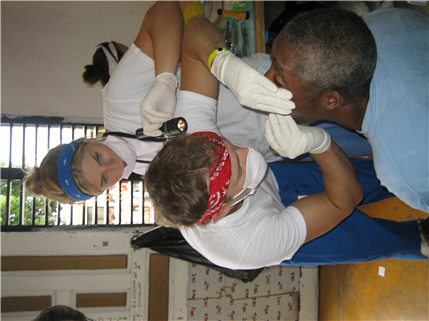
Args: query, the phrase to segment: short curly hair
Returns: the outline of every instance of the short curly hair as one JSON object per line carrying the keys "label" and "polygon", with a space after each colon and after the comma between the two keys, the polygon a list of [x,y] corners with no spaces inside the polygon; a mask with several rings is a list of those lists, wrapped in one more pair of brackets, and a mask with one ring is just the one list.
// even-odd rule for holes
{"label": "short curly hair", "polygon": [[[84,66],[85,70],[82,75],[83,81],[87,84],[91,86],[100,81],[104,88],[110,79],[109,68],[109,63],[103,50],[100,46],[95,52],[92,60],[92,64]],[[124,53],[121,49],[116,42],[112,41],[112,43],[117,51],[119,60],[121,60],[124,54]],[[107,46],[110,42],[104,42],[99,45]]]}
{"label": "short curly hair", "polygon": [[183,134],[168,141],[152,161],[145,174],[145,183],[157,216],[166,221],[173,226],[191,226],[199,221],[203,214],[208,209],[210,169],[217,165],[218,151],[218,144],[206,139],[211,136],[203,135],[196,136]]}
{"label": "short curly hair", "polygon": [[279,36],[281,41],[285,41],[294,54],[295,58],[292,67],[303,89],[308,95],[308,102],[314,102],[324,92],[330,89],[339,90],[345,97],[346,101],[353,102],[360,99],[369,89],[376,65],[377,57],[377,49],[373,35],[363,19],[354,13],[338,9],[329,9],[321,8],[301,13],[288,22]]}

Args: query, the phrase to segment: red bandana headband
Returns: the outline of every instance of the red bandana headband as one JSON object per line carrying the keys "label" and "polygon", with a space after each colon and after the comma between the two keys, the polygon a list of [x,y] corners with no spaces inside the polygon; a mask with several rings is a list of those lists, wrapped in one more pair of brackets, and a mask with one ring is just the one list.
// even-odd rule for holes
{"label": "red bandana headband", "polygon": [[214,142],[218,144],[216,166],[210,169],[210,195],[208,205],[209,209],[205,211],[203,215],[197,224],[200,224],[204,222],[220,211],[225,201],[230,181],[231,173],[231,164],[228,151],[221,138],[216,134],[212,132],[198,132],[191,135],[198,137],[207,137],[206,142]]}

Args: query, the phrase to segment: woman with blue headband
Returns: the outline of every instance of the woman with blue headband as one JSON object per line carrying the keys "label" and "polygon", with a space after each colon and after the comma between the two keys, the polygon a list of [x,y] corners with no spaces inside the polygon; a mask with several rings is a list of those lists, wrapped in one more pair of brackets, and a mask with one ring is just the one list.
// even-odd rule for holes
{"label": "woman with blue headband", "polygon": [[[175,2],[158,1],[147,12],[137,37],[128,49],[123,45],[113,42],[99,44],[94,55],[94,65],[87,65],[83,76],[85,83],[91,85],[101,81],[103,88],[104,127],[109,131],[134,134],[136,129],[143,127],[146,135],[157,136],[161,134],[159,128],[162,123],[173,117],[176,101],[176,90],[178,82],[176,75],[177,66],[180,58],[180,52],[183,30],[183,17],[181,11],[182,4]],[[162,146],[162,142],[144,142],[134,139],[110,135],[106,139],[81,138],[66,144],[62,144],[50,150],[39,167],[31,169],[26,179],[25,186],[30,193],[36,196],[44,196],[62,203],[72,203],[86,200],[100,194],[111,187],[122,178],[127,178],[133,172],[143,175],[148,164]],[[98,65],[98,70],[94,71],[97,58],[100,53],[105,56],[104,64]],[[136,111],[140,113],[141,117],[136,117]],[[136,162],[137,159],[148,163]]]}

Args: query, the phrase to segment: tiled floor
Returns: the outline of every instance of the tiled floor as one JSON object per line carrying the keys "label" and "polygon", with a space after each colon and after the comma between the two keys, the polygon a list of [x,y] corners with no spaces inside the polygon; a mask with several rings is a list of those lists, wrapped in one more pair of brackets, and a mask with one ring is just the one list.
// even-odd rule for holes
{"label": "tiled floor", "polygon": [[[390,259],[382,261],[356,264],[345,264],[334,266],[324,266],[319,268],[319,280],[320,284],[319,297],[319,320],[429,320],[429,261],[406,261]],[[401,221],[427,217],[428,214],[411,208],[397,198],[393,198],[361,207],[361,210],[370,216]],[[379,275],[380,266],[386,269],[384,277]]]}
{"label": "tiled floor", "polygon": [[[320,267],[319,276],[320,288],[319,295],[319,320],[429,320],[429,263],[420,261],[403,261],[390,259],[378,262]],[[429,216],[426,213],[412,209],[396,198],[364,206],[362,210],[370,216],[393,219],[397,221]],[[265,1],[264,5],[265,15],[266,30],[284,9],[284,1]],[[408,8],[424,12],[429,16],[429,3],[423,6],[410,4],[405,1],[394,1],[394,7]],[[379,276],[379,270],[380,266],[385,268],[385,277]],[[377,1],[372,1],[371,6],[376,5]],[[327,5],[332,6],[332,2]]]}

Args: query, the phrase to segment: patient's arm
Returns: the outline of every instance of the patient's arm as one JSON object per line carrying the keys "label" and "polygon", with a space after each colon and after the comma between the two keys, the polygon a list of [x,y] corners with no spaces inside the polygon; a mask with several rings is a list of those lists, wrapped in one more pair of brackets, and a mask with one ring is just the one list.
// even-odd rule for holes
{"label": "patient's arm", "polygon": [[362,185],[352,164],[347,156],[336,143],[332,141],[331,146],[324,152],[320,154],[311,154],[322,171],[325,188],[324,192],[308,196],[298,201],[294,202],[291,206],[298,208],[306,221],[307,229],[307,234],[305,243],[325,233],[333,228],[353,212],[353,211],[363,198],[364,193]]}

